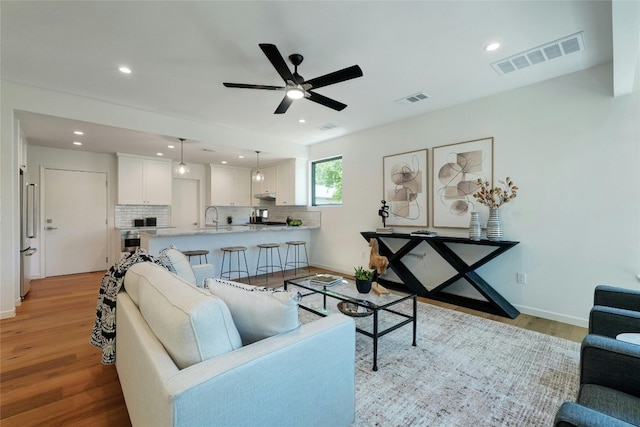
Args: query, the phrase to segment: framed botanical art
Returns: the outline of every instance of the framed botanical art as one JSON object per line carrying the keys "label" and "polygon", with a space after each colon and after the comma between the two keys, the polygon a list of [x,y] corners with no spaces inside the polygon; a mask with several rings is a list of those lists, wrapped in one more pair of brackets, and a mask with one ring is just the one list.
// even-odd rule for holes
{"label": "framed botanical art", "polygon": [[386,222],[388,225],[407,226],[418,226],[423,227],[428,225],[427,192],[427,171],[428,151],[425,149],[416,151],[391,155],[383,157],[383,198],[389,205],[389,216]]}
{"label": "framed botanical art", "polygon": [[434,227],[467,228],[471,217],[470,213],[475,210],[473,194],[478,190],[477,182],[479,178],[493,182],[493,137],[435,147],[432,150],[432,181],[433,185],[432,216]]}

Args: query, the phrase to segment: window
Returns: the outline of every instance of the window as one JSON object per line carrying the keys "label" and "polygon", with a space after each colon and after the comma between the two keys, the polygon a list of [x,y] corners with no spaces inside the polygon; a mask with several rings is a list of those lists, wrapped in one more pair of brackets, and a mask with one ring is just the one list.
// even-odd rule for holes
{"label": "window", "polygon": [[311,174],[312,206],[338,205],[342,204],[342,156],[312,162]]}

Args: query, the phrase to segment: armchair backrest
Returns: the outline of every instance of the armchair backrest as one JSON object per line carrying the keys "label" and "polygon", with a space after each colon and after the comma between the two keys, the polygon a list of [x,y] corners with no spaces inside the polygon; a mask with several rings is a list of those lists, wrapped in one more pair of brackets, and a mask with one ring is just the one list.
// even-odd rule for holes
{"label": "armchair backrest", "polygon": [[595,288],[594,295],[594,305],[597,305],[611,307],[640,312],[640,290],[636,290],[611,286],[605,285],[599,285]]}

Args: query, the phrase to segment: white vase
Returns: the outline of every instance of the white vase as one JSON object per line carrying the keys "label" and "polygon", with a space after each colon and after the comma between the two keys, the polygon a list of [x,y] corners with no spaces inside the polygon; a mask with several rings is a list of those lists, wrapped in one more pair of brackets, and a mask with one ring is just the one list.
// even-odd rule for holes
{"label": "white vase", "polygon": [[471,218],[469,226],[469,236],[470,240],[477,241],[481,240],[481,236],[482,232],[481,226],[479,218],[479,212],[471,212]]}
{"label": "white vase", "polygon": [[502,226],[500,210],[498,209],[490,209],[489,218],[487,224],[487,239],[494,241],[501,241],[503,237],[503,230]]}

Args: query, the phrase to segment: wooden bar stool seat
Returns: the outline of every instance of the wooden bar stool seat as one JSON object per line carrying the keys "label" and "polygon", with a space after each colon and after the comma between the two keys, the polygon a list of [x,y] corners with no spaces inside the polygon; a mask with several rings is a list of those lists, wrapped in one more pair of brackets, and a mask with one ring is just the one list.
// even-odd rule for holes
{"label": "wooden bar stool seat", "polygon": [[[221,270],[220,274],[220,278],[224,279],[233,280],[231,276],[233,273],[237,273],[237,279],[240,279],[242,273],[246,273],[248,282],[250,283],[250,275],[246,258],[246,252],[247,248],[243,246],[232,246],[230,247],[225,247],[221,248],[223,255]],[[235,252],[237,256],[236,269],[232,269],[232,256]],[[241,252],[244,258],[245,269],[241,269],[240,258],[240,254]],[[229,257],[227,267],[225,271],[225,259],[228,253]]]}
{"label": "wooden bar stool seat", "polygon": [[[265,272],[265,281],[268,280],[269,272],[273,276],[275,269],[279,269],[284,280],[284,272],[282,266],[281,256],[279,250],[280,244],[274,243],[257,244],[259,250],[256,271],[256,279],[260,272]],[[263,249],[265,252],[265,258],[264,263],[261,267],[260,260]],[[274,248],[277,253],[278,257],[278,264],[275,264],[273,252]]]}
{"label": "wooden bar stool seat", "polygon": [[206,257],[205,258],[205,263],[208,263],[207,256],[210,252],[207,250],[191,250],[189,251],[183,251],[183,254],[188,257],[189,261],[191,261],[191,257],[198,256],[199,258],[199,263],[202,264],[202,256]]}
{"label": "wooden bar stool seat", "polygon": [[[309,273],[311,272],[308,260],[308,256],[305,241],[286,241],[287,247],[287,251],[285,259],[285,269],[290,266],[292,266],[294,270],[294,274],[297,274],[297,270],[302,267],[307,267]],[[301,246],[304,250],[305,259],[301,259],[300,254],[300,250]],[[293,247],[292,254],[292,261],[289,261],[289,250]]]}

